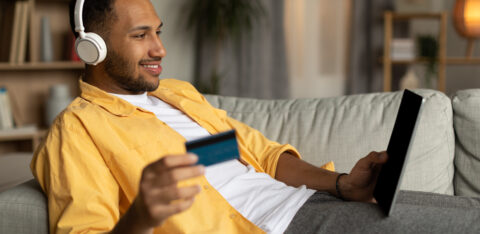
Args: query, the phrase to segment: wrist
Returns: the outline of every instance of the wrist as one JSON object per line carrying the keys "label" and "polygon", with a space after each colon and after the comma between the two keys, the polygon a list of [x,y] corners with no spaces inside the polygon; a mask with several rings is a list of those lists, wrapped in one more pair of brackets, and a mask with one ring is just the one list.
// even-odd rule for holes
{"label": "wrist", "polygon": [[149,226],[147,222],[145,222],[146,219],[141,211],[141,207],[139,207],[137,199],[136,198],[127,211],[121,218],[111,233],[134,233],[149,234],[153,233],[153,228]]}
{"label": "wrist", "polygon": [[348,192],[348,184],[346,181],[348,174],[346,173],[342,173],[338,174],[336,179],[335,186],[336,196],[341,199],[343,200],[347,200],[346,195]]}

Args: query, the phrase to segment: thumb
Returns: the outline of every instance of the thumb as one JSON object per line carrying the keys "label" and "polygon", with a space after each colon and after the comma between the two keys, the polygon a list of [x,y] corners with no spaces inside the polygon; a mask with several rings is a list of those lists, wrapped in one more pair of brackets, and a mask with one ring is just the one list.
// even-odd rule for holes
{"label": "thumb", "polygon": [[377,153],[376,157],[374,157],[374,163],[379,164],[384,164],[388,159],[388,155],[386,151],[382,151],[382,152]]}
{"label": "thumb", "polygon": [[387,153],[384,151],[382,152],[372,152],[364,158],[362,163],[362,167],[367,168],[372,168],[379,164],[384,164],[388,159]]}

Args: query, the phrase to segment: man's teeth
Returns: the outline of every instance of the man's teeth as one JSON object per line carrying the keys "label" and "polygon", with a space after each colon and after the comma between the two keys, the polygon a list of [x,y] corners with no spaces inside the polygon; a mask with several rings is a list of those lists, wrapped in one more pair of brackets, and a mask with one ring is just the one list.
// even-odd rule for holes
{"label": "man's teeth", "polygon": [[155,69],[159,67],[159,65],[142,65],[146,68],[155,68]]}

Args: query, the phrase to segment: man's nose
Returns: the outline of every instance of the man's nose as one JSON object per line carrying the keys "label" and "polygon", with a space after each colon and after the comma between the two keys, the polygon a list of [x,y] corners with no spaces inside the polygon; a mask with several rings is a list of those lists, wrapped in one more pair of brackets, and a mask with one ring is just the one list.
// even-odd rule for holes
{"label": "man's nose", "polygon": [[157,37],[152,42],[152,46],[150,50],[149,51],[149,56],[152,57],[158,57],[162,58],[166,56],[166,50],[161,39]]}

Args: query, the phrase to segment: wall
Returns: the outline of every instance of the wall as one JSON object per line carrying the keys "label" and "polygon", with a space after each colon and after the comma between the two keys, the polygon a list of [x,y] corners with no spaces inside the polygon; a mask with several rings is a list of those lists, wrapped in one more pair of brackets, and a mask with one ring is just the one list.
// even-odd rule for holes
{"label": "wall", "polygon": [[[447,65],[446,74],[446,91],[447,95],[453,95],[457,90],[476,88],[480,88],[480,65]],[[452,16],[452,12],[455,4],[455,0],[440,0],[443,2],[441,10],[447,11],[449,13],[448,17],[447,36],[447,57],[464,57],[466,52],[467,44],[466,40],[458,35],[454,27]],[[438,32],[439,25],[435,22],[421,21],[417,20],[411,26],[411,35],[427,34],[436,35]],[[476,40],[475,47],[474,56],[478,58],[480,55],[480,40]],[[417,66],[416,70],[421,78],[422,71]]]}
{"label": "wall", "polygon": [[290,71],[289,72],[291,88],[290,93],[293,98],[319,97],[338,96],[345,93],[348,28],[347,24],[350,4],[350,0],[339,0],[337,1],[325,0],[314,1],[310,0],[285,0],[285,20],[287,47],[287,56]]}
{"label": "wall", "polygon": [[[290,90],[291,96],[295,98],[304,97],[319,97],[344,95],[345,81],[347,25],[347,11],[350,0],[333,1],[325,0],[318,1],[306,0],[286,0],[286,16],[285,20],[286,28],[289,65],[289,73],[291,86]],[[194,55],[194,47],[193,34],[185,30],[182,12],[182,6],[187,0],[177,0],[175,1],[152,1],[160,17],[164,22],[164,28],[161,36],[167,50],[167,55],[162,63],[164,70],[160,78],[176,78],[188,81],[193,81]]]}
{"label": "wall", "polygon": [[[480,88],[480,65],[479,64],[475,65],[448,65],[446,74],[447,84],[447,94],[452,94],[458,90],[474,88]],[[449,15],[449,21],[447,30],[448,34],[447,41],[447,56],[452,56],[456,57],[465,56],[465,52],[467,47],[467,43],[465,39],[460,37],[455,30],[452,19],[452,15]],[[445,5],[445,9],[451,13],[455,4],[455,0],[446,0]],[[475,47],[474,56],[478,58],[480,57],[480,40],[476,40]]]}
{"label": "wall", "polygon": [[182,6],[188,0],[178,0],[172,1],[156,0],[152,2],[155,7],[160,18],[164,23],[161,36],[162,40],[167,51],[167,55],[162,62],[163,71],[160,78],[175,78],[191,82],[193,79],[194,57],[194,45],[193,34],[189,32],[185,29],[185,20],[182,16]]}

